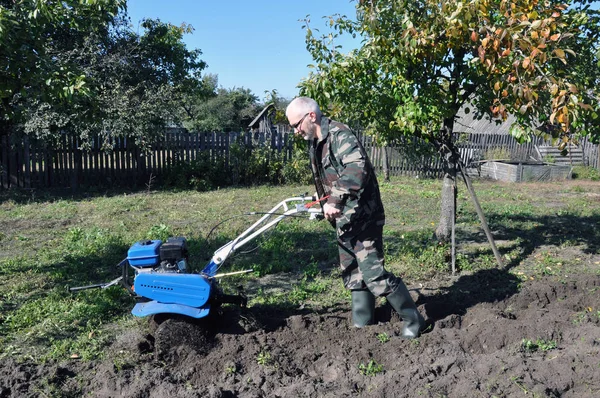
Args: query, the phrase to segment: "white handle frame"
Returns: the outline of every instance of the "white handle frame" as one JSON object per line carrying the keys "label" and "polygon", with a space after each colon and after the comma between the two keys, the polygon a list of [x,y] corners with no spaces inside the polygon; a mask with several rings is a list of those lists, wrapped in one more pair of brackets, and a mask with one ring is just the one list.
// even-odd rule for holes
{"label": "white handle frame", "polygon": [[[286,217],[301,213],[306,213],[310,214],[312,219],[316,215],[321,213],[321,208],[306,207],[306,202],[314,199],[310,197],[298,196],[300,197],[291,197],[281,201],[256,222],[242,233],[236,238],[214,252],[212,260],[215,264],[220,265],[234,252],[264,232],[277,224]],[[278,214],[277,218],[268,221],[274,214]]]}

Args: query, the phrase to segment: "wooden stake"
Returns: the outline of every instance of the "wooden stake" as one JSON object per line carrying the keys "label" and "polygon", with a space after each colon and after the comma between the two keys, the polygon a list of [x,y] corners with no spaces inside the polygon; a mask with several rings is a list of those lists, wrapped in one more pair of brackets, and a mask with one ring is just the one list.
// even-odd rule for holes
{"label": "wooden stake", "polygon": [[484,214],[479,203],[476,195],[471,183],[470,179],[464,170],[464,168],[461,161],[459,159],[458,163],[460,170],[462,176],[465,183],[470,194],[481,223],[488,240],[491,246],[492,250],[494,254],[499,267],[503,269],[503,263],[502,258],[497,248],[493,237],[489,228]]}
{"label": "wooden stake", "polygon": [[451,231],[451,249],[452,265],[451,263],[452,269],[452,275],[455,275],[456,269],[456,241],[455,237],[456,217],[456,193],[457,195],[456,186],[456,179],[455,177],[453,187],[453,212],[452,210],[453,215]]}

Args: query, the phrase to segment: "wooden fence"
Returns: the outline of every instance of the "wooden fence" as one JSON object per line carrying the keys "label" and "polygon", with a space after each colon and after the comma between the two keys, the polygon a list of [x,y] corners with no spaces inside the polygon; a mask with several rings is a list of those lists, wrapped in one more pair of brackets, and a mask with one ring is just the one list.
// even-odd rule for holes
{"label": "wooden fence", "polygon": [[[199,158],[200,154],[214,161],[220,160],[227,164],[230,158],[230,149],[236,141],[250,146],[267,145],[283,154],[284,162],[292,157],[293,141],[290,133],[192,133],[177,130],[166,132],[163,139],[158,142],[147,152],[142,152],[131,139],[116,137],[111,140],[112,150],[108,152],[102,151],[100,139],[95,139],[89,151],[80,150],[79,141],[65,135],[58,144],[51,147],[40,141],[26,137],[20,138],[4,135],[0,135],[0,187],[6,189],[12,187],[34,188],[69,187],[75,191],[80,186],[96,186],[100,185],[142,187],[148,182],[151,175],[159,176],[172,167],[176,161],[190,162]],[[428,144],[416,141],[402,140],[387,148],[377,147],[369,136],[361,136],[361,140],[370,155],[373,164],[379,172],[383,171],[385,154],[391,175],[418,175],[422,177],[442,177],[442,164],[439,157]],[[541,158],[539,148],[552,144],[536,137],[529,143],[520,145],[510,136],[503,134],[466,133],[456,135],[456,142],[464,162],[469,165],[476,165],[478,161],[494,154],[501,154],[513,160],[527,161]],[[598,169],[598,146],[584,140],[577,149],[581,151],[580,162]]]}

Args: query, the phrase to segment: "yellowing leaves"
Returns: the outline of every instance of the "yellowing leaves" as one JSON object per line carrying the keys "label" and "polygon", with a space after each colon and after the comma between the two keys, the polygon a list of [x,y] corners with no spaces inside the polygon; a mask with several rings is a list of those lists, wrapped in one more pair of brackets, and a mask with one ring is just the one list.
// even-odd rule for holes
{"label": "yellowing leaves", "polygon": [[569,92],[574,93],[572,94],[577,94],[579,91],[576,85],[572,84],[568,84],[568,88]]}
{"label": "yellowing leaves", "polygon": [[555,49],[553,52],[554,56],[555,54],[557,58],[558,58],[565,64],[567,64],[565,57],[565,51],[561,49]]}
{"label": "yellowing leaves", "polygon": [[548,38],[548,37],[550,34],[550,29],[548,28],[546,28],[541,31],[541,34],[543,38]]}

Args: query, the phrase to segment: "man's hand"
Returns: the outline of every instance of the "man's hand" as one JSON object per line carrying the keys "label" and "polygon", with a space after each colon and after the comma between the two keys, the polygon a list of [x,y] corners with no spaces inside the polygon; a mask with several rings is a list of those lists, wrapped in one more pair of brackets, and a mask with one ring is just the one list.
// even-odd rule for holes
{"label": "man's hand", "polygon": [[338,218],[342,215],[342,211],[333,206],[328,204],[329,203],[325,203],[323,207],[323,210],[325,218],[330,221],[334,220]]}

